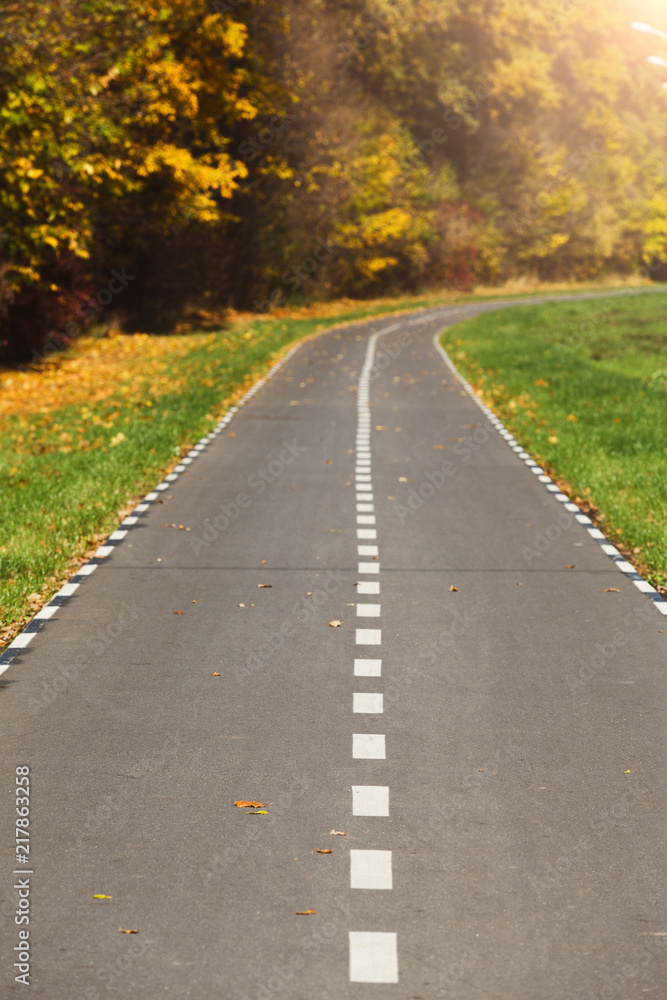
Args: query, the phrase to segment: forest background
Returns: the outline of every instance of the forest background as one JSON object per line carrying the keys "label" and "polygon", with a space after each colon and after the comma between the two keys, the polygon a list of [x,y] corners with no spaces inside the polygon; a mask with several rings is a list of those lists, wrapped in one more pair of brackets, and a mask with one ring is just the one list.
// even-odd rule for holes
{"label": "forest background", "polygon": [[667,91],[661,87],[662,71],[646,59],[667,44],[629,28],[639,16],[663,28],[659,3],[612,0],[276,0],[64,1],[21,0],[0,11],[0,360],[14,362],[66,346],[88,326],[112,315],[128,330],[167,332],[192,308],[206,315],[227,308],[261,312],[310,300],[373,298],[431,288],[467,289],[476,283],[499,284],[526,274],[544,281],[590,281],[608,274],[661,276],[667,248]]}

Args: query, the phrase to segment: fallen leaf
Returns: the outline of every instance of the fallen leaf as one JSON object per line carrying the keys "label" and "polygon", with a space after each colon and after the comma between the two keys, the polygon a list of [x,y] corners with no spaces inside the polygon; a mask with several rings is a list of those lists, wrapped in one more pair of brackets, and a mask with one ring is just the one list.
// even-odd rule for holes
{"label": "fallen leaf", "polygon": [[29,601],[33,601],[40,600],[41,598],[41,594],[37,593],[33,593],[27,596]]}
{"label": "fallen leaf", "polygon": [[348,449],[347,454],[352,455],[350,454],[354,454],[354,449]]}
{"label": "fallen leaf", "polygon": [[521,583],[518,583],[515,585],[519,586],[523,586],[525,584]]}
{"label": "fallen leaf", "polygon": [[312,592],[306,592],[306,596],[312,596]]}
{"label": "fallen leaf", "polygon": [[333,829],[330,831],[330,835],[346,836],[345,835],[347,834],[344,832]]}
{"label": "fallen leaf", "polygon": [[626,773],[631,773],[631,770],[627,769],[629,770],[627,770],[622,773],[628,774]]}
{"label": "fallen leaf", "polygon": [[544,387],[548,386],[548,382],[547,382],[541,378],[537,380],[533,383],[537,386],[544,386]]}
{"label": "fallen leaf", "polygon": [[483,772],[484,769],[483,768],[479,768],[478,770],[479,772]]}
{"label": "fallen leaf", "polygon": [[261,559],[261,564],[267,564],[268,562],[268,560],[264,559],[262,561]]}
{"label": "fallen leaf", "polygon": [[267,810],[263,809],[264,810],[250,810],[250,811],[245,814],[247,815],[264,815],[268,814]]}
{"label": "fallen leaf", "polygon": [[95,894],[92,898],[99,899],[111,899],[112,897],[107,895],[101,894]]}
{"label": "fallen leaf", "polygon": [[222,675],[218,672],[212,672],[211,675],[212,676],[216,677]]}
{"label": "fallen leaf", "polygon": [[619,588],[615,588],[611,587],[609,588],[604,588],[606,589],[602,592],[620,592]]}
{"label": "fallen leaf", "polygon": [[317,853],[327,854],[331,854],[332,853],[332,849],[316,849]]}
{"label": "fallen leaf", "polygon": [[262,802],[252,801],[239,800],[234,802],[233,804],[239,808],[260,808],[264,806]]}
{"label": "fallen leaf", "polygon": [[231,432],[226,436],[233,438],[237,435],[236,434],[235,432]]}
{"label": "fallen leaf", "polygon": [[300,911],[296,911],[296,915],[311,915],[316,914],[317,911],[313,909],[309,909],[309,910]]}
{"label": "fallen leaf", "polygon": [[178,525],[179,530],[184,530],[185,528],[185,526],[181,524],[182,525]]}
{"label": "fallen leaf", "polygon": [[566,418],[567,421],[577,421],[577,419],[576,415],[572,414],[569,414]]}
{"label": "fallen leaf", "polygon": [[432,448],[437,450],[441,450],[445,449],[446,445],[436,444],[432,446]]}
{"label": "fallen leaf", "polygon": [[244,608],[246,607],[245,603],[240,603],[236,605],[239,607]]}
{"label": "fallen leaf", "polygon": [[197,600],[194,599],[190,602],[193,603],[197,603]]}
{"label": "fallen leaf", "polygon": [[386,427],[381,425],[374,426],[376,431],[381,431],[386,429]]}
{"label": "fallen leaf", "polygon": [[570,570],[576,568],[576,564],[568,564],[570,565],[566,565],[566,569]]}
{"label": "fallen leaf", "polygon": [[261,583],[256,586],[260,589],[265,589],[272,588],[272,585]]}
{"label": "fallen leaf", "polygon": [[390,496],[389,495],[388,500],[393,501],[394,501],[398,498]]}
{"label": "fallen leaf", "polygon": [[330,626],[335,628],[339,627],[342,623],[342,619],[336,619],[329,622]]}
{"label": "fallen leaf", "polygon": [[182,615],[183,613],[183,611],[177,610],[179,611],[174,611],[171,613],[178,615]]}
{"label": "fallen leaf", "polygon": [[459,592],[459,588],[453,585],[451,585],[449,589],[450,592]]}
{"label": "fallen leaf", "polygon": [[356,604],[354,603],[346,602],[346,606],[351,606],[349,607],[356,606]]}
{"label": "fallen leaf", "polygon": [[138,929],[127,929],[119,928],[119,932],[127,934],[136,934],[138,933]]}
{"label": "fallen leaf", "polygon": [[294,486],[289,486],[290,490],[296,490],[296,487]]}
{"label": "fallen leaf", "polygon": [[555,435],[549,435],[548,438],[549,443],[555,444],[559,442],[559,438]]}
{"label": "fallen leaf", "polygon": [[400,427],[394,427],[394,431],[397,432],[403,431],[402,430],[402,428]]}
{"label": "fallen leaf", "polygon": [[407,477],[398,477],[397,481],[400,482],[406,482],[408,481]]}
{"label": "fallen leaf", "polygon": [[328,460],[327,459],[326,464],[333,464],[333,460]]}
{"label": "fallen leaf", "polygon": [[162,558],[158,557],[156,560],[157,562],[161,562],[163,561]]}

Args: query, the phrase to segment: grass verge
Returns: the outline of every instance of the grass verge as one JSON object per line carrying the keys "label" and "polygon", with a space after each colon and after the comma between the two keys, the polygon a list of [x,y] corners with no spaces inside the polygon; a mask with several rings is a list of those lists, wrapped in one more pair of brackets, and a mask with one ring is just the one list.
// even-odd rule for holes
{"label": "grass verge", "polygon": [[651,295],[520,307],[485,314],[446,331],[441,340],[456,365],[524,447],[545,467],[564,491],[587,512],[633,564],[661,593],[667,593],[667,294],[663,291]]}
{"label": "grass verge", "polygon": [[[481,289],[470,295],[430,294],[360,303],[345,301],[274,313],[271,318],[232,316],[223,328],[220,318],[203,315],[172,336],[102,335],[83,338],[72,348],[28,372],[0,372],[0,649],[7,644],[118,523],[119,517],[178,462],[178,458],[215,424],[224,411],[294,342],[343,322],[493,295],[505,297],[572,291],[572,285],[514,285],[499,289]],[[577,286],[578,291],[599,286]]]}

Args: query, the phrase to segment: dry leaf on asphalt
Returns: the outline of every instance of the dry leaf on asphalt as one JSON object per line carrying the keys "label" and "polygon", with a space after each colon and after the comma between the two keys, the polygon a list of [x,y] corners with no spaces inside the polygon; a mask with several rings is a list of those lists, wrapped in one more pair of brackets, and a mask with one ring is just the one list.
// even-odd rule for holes
{"label": "dry leaf on asphalt", "polygon": [[347,454],[354,454],[354,449],[348,449]]}
{"label": "dry leaf on asphalt", "polygon": [[329,622],[330,626],[335,628],[340,626],[342,623],[342,619],[336,619]]}
{"label": "dry leaf on asphalt", "polygon": [[332,853],[332,849],[316,849],[317,853],[327,854],[331,854]]}
{"label": "dry leaf on asphalt", "polygon": [[127,929],[119,928],[119,932],[127,934],[136,934],[138,933],[138,929]]}
{"label": "dry leaf on asphalt", "polygon": [[459,592],[459,588],[453,585],[451,585],[449,589],[450,592]]}
{"label": "dry leaf on asphalt", "polygon": [[233,438],[237,435],[236,434],[235,432],[231,432],[226,436]]}
{"label": "dry leaf on asphalt", "polygon": [[347,834],[344,832],[333,829],[330,831],[330,835],[346,836],[345,835]]}
{"label": "dry leaf on asphalt", "polygon": [[268,814],[267,810],[263,809],[261,810],[250,810],[250,811],[245,814],[247,815],[266,815]]}
{"label": "dry leaf on asphalt", "polygon": [[95,894],[92,898],[99,899],[111,899],[112,897],[107,895],[101,894]]}
{"label": "dry leaf on asphalt", "polygon": [[312,596],[312,592],[306,592],[306,596]]}
{"label": "dry leaf on asphalt", "polygon": [[264,804],[260,802],[252,801],[239,800],[234,802],[234,805],[240,808],[260,808],[264,806]]}
{"label": "dry leaf on asphalt", "polygon": [[604,588],[606,589],[602,592],[620,592],[619,588],[615,588],[611,587],[609,588]]}
{"label": "dry leaf on asphalt", "polygon": [[173,611],[173,614],[180,615],[184,614],[183,613],[183,611],[177,610],[178,611]]}
{"label": "dry leaf on asphalt", "polygon": [[261,564],[267,564],[268,562],[268,560],[264,559],[262,561],[261,559]]}
{"label": "dry leaf on asphalt", "polygon": [[242,608],[246,607],[245,603],[241,603],[237,604],[237,606]]}
{"label": "dry leaf on asphalt", "polygon": [[307,909],[309,910],[300,911],[296,911],[296,915],[311,915],[316,914],[317,911],[313,909]]}
{"label": "dry leaf on asphalt", "polygon": [[326,464],[333,464],[333,460],[328,460],[327,459]]}
{"label": "dry leaf on asphalt", "polygon": [[568,564],[570,565],[566,565],[566,569],[570,570],[576,568],[576,564]]}
{"label": "dry leaf on asphalt", "polygon": [[397,481],[400,482],[408,482],[407,477],[398,477]]}
{"label": "dry leaf on asphalt", "polygon": [[272,588],[272,585],[261,583],[256,586],[260,589],[263,589]]}
{"label": "dry leaf on asphalt", "polygon": [[211,675],[212,676],[216,677],[222,675],[218,672],[212,672]]}

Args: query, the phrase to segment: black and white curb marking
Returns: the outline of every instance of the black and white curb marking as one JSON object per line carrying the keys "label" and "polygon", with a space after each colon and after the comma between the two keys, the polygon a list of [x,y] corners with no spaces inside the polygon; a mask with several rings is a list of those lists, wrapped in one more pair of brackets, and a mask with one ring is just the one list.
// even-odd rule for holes
{"label": "black and white curb marking", "polygon": [[51,617],[64,605],[80,586],[114,550],[122,542],[139,519],[159,497],[160,493],[170,488],[180,475],[228,425],[238,410],[254,396],[303,345],[303,340],[290,349],[279,361],[240,398],[237,405],[231,407],[211,432],[200,440],[168,475],[136,506],[132,512],[97,550],[92,558],[80,568],[33,618],[26,627],[8,646],[0,656],[0,675],[5,672],[16,656],[29,645],[34,636]]}
{"label": "black and white curb marking", "polygon": [[506,441],[511,448],[552,495],[564,505],[564,509],[574,514],[576,521],[585,527],[591,537],[599,542],[602,549],[620,571],[644,594],[651,600],[661,614],[667,615],[667,601],[648,581],[643,578],[618,550],[580,509],[559,488],[530,455],[524,449],[496,416],[477,395],[471,384],[459,373],[439,341],[440,333],[434,336],[433,343],[452,373],[482,411],[492,425]]}
{"label": "black and white curb marking", "polygon": [[[368,596],[369,602],[357,602],[356,611],[360,625],[379,625],[382,604],[373,602],[380,596],[380,565],[371,470],[371,447],[370,381],[378,338],[399,328],[402,324],[395,324],[370,336],[359,379],[357,433],[355,447],[356,531],[359,579],[357,593],[359,597]],[[352,983],[398,983],[398,954],[397,933],[365,930],[349,930],[349,976]],[[364,890],[391,890],[393,886],[392,850],[351,849],[350,854],[350,888]],[[354,677],[382,677],[381,641],[383,631],[378,627],[358,627],[355,632],[356,647],[376,647],[372,650],[358,649],[359,655],[354,657]],[[379,785],[352,785],[352,816],[389,816],[389,786]],[[386,760],[387,751],[385,734],[374,732],[355,732],[352,736],[352,759]],[[352,698],[353,714],[371,716],[383,714],[383,692],[354,692]],[[365,728],[377,728],[369,721]],[[376,656],[360,655],[373,652]]]}

